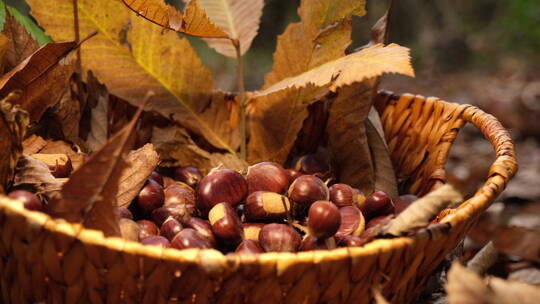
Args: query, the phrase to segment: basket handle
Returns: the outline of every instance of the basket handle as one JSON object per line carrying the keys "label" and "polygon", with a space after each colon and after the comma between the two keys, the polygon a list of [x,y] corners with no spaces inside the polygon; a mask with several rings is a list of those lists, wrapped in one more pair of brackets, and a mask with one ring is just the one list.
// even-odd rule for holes
{"label": "basket handle", "polygon": [[474,196],[462,203],[458,208],[458,212],[442,221],[444,222],[448,221],[453,224],[463,219],[463,217],[469,217],[473,215],[480,215],[482,211],[488,208],[496,196],[500,194],[505,188],[510,178],[514,176],[518,168],[517,161],[515,155],[515,147],[508,132],[494,116],[489,114],[474,106],[466,105],[462,115],[464,120],[472,124],[481,131],[485,138],[489,140],[495,150],[496,158],[489,170],[488,177],[483,186],[476,192]]}

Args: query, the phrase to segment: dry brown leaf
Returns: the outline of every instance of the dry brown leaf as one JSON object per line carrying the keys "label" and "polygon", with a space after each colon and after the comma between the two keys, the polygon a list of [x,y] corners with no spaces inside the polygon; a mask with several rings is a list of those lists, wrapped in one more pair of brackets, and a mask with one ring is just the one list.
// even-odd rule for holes
{"label": "dry brown leaf", "polygon": [[23,150],[23,154],[27,154],[28,155],[38,153],[42,148],[46,146],[47,142],[46,140],[45,140],[40,136],[34,134],[22,141]]}
{"label": "dry brown leaf", "polygon": [[76,170],[81,167],[84,162],[84,157],[82,153],[77,152],[73,150],[72,145],[66,142],[62,141],[46,140],[46,144],[43,148],[38,151],[39,153],[48,154],[66,154],[70,159],[72,163],[73,169]]}
{"label": "dry brown leaf", "polygon": [[58,191],[62,188],[63,182],[55,178],[51,173],[47,164],[42,161],[27,155],[23,155],[19,160],[17,166],[13,185],[16,186],[29,185],[35,188],[39,193],[47,195],[54,191]]}
{"label": "dry brown leaf", "polygon": [[368,145],[368,140],[364,123],[369,111],[371,104],[371,99],[372,89],[365,83],[358,83],[352,85],[346,86],[338,90],[337,96],[332,102],[329,112],[329,117],[327,129],[328,139],[328,146],[332,156],[332,162],[335,174],[339,181],[360,189],[365,193],[372,193],[374,189],[374,170],[372,157]]}
{"label": "dry brown leaf", "polygon": [[427,226],[430,222],[440,211],[449,206],[463,201],[461,194],[456,191],[451,185],[446,184],[422,197],[414,202],[396,217],[385,229],[384,233],[395,236],[400,236],[409,232],[415,228],[420,227]]}
{"label": "dry brown leaf", "polygon": [[[223,30],[227,33],[228,37],[238,42],[240,46],[240,55],[243,55],[250,47],[253,40],[257,34],[264,4],[264,0],[198,0],[201,6],[206,12],[210,20],[219,28]],[[235,58],[237,55],[232,40],[228,39],[205,39],[206,42],[219,53],[229,57]]]}
{"label": "dry brown leaf", "polygon": [[186,7],[183,15],[175,8],[167,4],[162,0],[122,0],[123,3],[138,15],[148,20],[165,28],[169,29],[189,35],[203,37],[227,37],[227,34],[221,29],[211,22],[204,10],[198,2],[198,0],[190,0]]}
{"label": "dry brown leaf", "polygon": [[123,170],[119,180],[118,193],[116,197],[116,203],[118,207],[128,207],[131,202],[137,195],[152,172],[157,166],[159,162],[159,157],[152,144],[147,144],[137,150],[129,152],[126,159],[127,164],[127,168]]}
{"label": "dry brown leaf", "polygon": [[458,262],[454,262],[448,273],[448,282],[445,287],[448,295],[448,303],[453,304],[513,304],[517,303],[524,304],[530,304],[537,303],[540,296],[540,287],[514,281],[508,281],[494,277],[488,277],[483,279],[477,274],[467,269]]}
{"label": "dry brown leaf", "polygon": [[75,65],[74,56],[70,56],[71,52],[77,47],[77,43],[73,42],[64,42],[62,43],[50,43],[43,46],[0,79],[0,96],[5,96],[10,92],[18,89],[22,91],[22,95],[18,103],[24,109],[29,112],[31,122],[39,120],[47,108],[57,103],[63,92],[69,79],[75,70]]}
{"label": "dry brown leaf", "polygon": [[535,267],[527,267],[529,268],[525,268],[514,271],[513,272],[509,274],[508,279],[510,280],[514,280],[530,284],[539,285],[540,285],[540,269],[539,269]]}
{"label": "dry brown leaf", "polygon": [[9,40],[6,35],[2,34],[0,34],[0,71],[3,71],[5,66],[6,58],[9,48]]}
{"label": "dry brown leaf", "polygon": [[108,128],[109,120],[108,114],[109,102],[109,93],[105,85],[100,83],[90,72],[87,78],[88,88],[88,97],[87,106],[91,107],[90,114],[90,119],[89,132],[86,141],[86,143],[90,151],[98,151],[107,141],[109,132]]}
{"label": "dry brown leaf", "polygon": [[261,91],[255,92],[254,97],[262,96],[291,87],[303,87],[308,84],[312,84],[319,86],[331,85],[330,89],[333,91],[337,88],[367,79],[379,76],[384,73],[395,73],[402,74],[413,77],[414,75],[410,60],[409,49],[396,44],[392,44],[385,46],[378,44],[321,65],[306,72],[296,76],[284,79]]}
{"label": "dry brown leaf", "polygon": [[116,213],[116,199],[119,189],[120,179],[127,166],[126,156],[134,142],[134,129],[143,109],[141,106],[129,124],[109,140],[103,148],[95,152],[88,161],[71,175],[69,180],[64,185],[61,191],[62,199],[52,201],[49,205],[49,210],[52,215],[74,222],[83,222],[84,227],[102,230],[105,235],[120,235],[118,224],[118,217]]}
{"label": "dry brown leaf", "polygon": [[48,138],[61,138],[76,143],[81,143],[79,139],[79,125],[81,118],[81,105],[77,98],[72,86],[73,82],[71,81],[65,88],[58,102],[43,115],[39,123],[41,130],[46,131],[39,133]]}
{"label": "dry brown leaf", "polygon": [[496,228],[492,236],[495,247],[499,250],[507,254],[522,257],[529,260],[540,262],[540,231],[524,227],[519,227],[515,226],[505,227],[500,226]]}
{"label": "dry brown leaf", "polygon": [[165,128],[159,128],[155,127],[153,130],[152,142],[155,146],[162,160],[162,164],[166,166],[186,166],[188,165],[195,166],[205,173],[209,172],[213,168],[220,166],[226,168],[234,169],[238,171],[246,171],[248,164],[234,154],[226,153],[211,153],[202,149],[196,145],[189,135],[186,130],[175,126],[169,126]]}
{"label": "dry brown leaf", "polygon": [[[213,80],[210,70],[204,67],[188,41],[179,37],[177,33],[170,31],[163,33],[163,29],[137,16],[124,6],[121,1],[97,0],[78,0],[81,37],[99,29],[99,34],[82,45],[81,49],[83,69],[93,71],[99,80],[105,84],[111,93],[135,105],[139,104],[149,89],[157,93],[145,110],[155,111],[165,117],[171,117],[192,131],[203,136],[214,146],[232,153],[236,151],[240,143],[238,130],[231,128],[229,113],[227,108],[226,95],[213,92]],[[67,40],[73,38],[73,27],[65,24],[73,24],[73,3],[60,0],[53,0],[45,2],[40,0],[29,0],[33,15],[52,37],[58,41]]]}
{"label": "dry brown leaf", "polygon": [[[298,11],[302,22],[290,24],[283,34],[279,36],[274,58],[274,63],[272,71],[266,75],[264,89],[288,77],[296,76],[323,64],[341,57],[345,55],[345,50],[350,43],[351,28],[349,20],[351,15],[365,15],[365,1],[351,0],[336,1],[330,0],[303,0]],[[264,96],[251,101],[250,108],[250,140],[248,146],[248,154],[250,162],[270,160],[282,163],[286,160],[304,121],[308,115],[307,105],[316,101],[327,88],[317,88],[313,85],[300,89],[291,89]]]}
{"label": "dry brown leaf", "polygon": [[399,195],[396,177],[386,142],[384,137],[384,133],[382,129],[382,125],[378,114],[373,107],[370,110],[368,117],[365,121],[365,125],[368,145],[371,152],[371,157],[373,161],[374,175],[374,190],[382,190],[389,194],[392,197],[396,197]]}
{"label": "dry brown leaf", "polygon": [[16,93],[10,93],[7,97],[0,101],[0,193],[4,193],[12,182],[14,175],[18,159],[22,154],[23,148],[22,143],[29,121],[27,112],[23,110],[17,105],[13,105],[12,102],[16,101],[19,97]]}
{"label": "dry brown leaf", "polygon": [[8,37],[9,41],[5,61],[5,70],[9,71],[14,68],[25,59],[34,53],[39,47],[39,45],[20,23],[15,20],[15,19],[7,9],[4,26],[2,33]]}

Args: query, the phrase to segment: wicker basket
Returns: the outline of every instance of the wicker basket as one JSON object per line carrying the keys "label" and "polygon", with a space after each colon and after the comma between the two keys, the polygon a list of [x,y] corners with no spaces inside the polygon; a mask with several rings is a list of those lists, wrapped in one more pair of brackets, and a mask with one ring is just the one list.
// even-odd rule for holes
{"label": "wicker basket", "polygon": [[377,100],[393,161],[402,186],[416,194],[423,194],[445,182],[444,166],[450,148],[459,130],[467,121],[479,128],[496,150],[496,159],[490,169],[486,182],[475,195],[441,220],[452,228],[436,233],[418,233],[412,237],[377,240],[359,248],[342,248],[329,251],[317,251],[294,253],[267,253],[259,255],[224,255],[214,250],[179,250],[145,246],[118,238],[105,238],[101,232],[86,229],[59,219],[53,219],[44,213],[26,211],[19,202],[0,196],[0,255],[1,297],[5,303],[230,303],[368,303],[372,298],[374,288],[379,288],[387,299],[394,303],[411,303],[418,297],[430,275],[443,259],[461,240],[480,215],[504,188],[517,169],[513,146],[507,132],[495,118],[472,106],[444,102],[436,98],[408,95],[396,96],[386,93],[379,93]]}

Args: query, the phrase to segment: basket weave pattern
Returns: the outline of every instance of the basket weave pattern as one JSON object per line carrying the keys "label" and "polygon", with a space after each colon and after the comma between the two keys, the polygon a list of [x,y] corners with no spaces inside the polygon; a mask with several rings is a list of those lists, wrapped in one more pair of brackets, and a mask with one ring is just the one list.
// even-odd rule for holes
{"label": "basket weave pattern", "polygon": [[513,146],[506,131],[495,118],[472,106],[448,103],[437,99],[410,95],[395,96],[388,93],[379,93],[377,100],[393,162],[402,188],[418,194],[424,194],[445,182],[444,166],[450,148],[460,128],[467,122],[477,126],[493,146],[497,155],[485,183],[476,194],[442,219],[443,229],[424,230],[411,237],[377,240],[359,248],[341,248],[330,251],[316,251],[293,253],[267,253],[259,255],[223,255],[217,251],[192,249],[180,251],[143,245],[118,238],[105,238],[101,232],[87,229],[60,219],[52,219],[46,214],[24,210],[21,203],[0,195],[0,277],[1,297],[5,303],[27,303],[36,302],[59,303],[318,303],[368,303],[372,298],[374,288],[380,289],[383,295],[394,303],[412,303],[421,292],[428,277],[444,258],[461,240],[479,216],[504,188],[517,169]]}

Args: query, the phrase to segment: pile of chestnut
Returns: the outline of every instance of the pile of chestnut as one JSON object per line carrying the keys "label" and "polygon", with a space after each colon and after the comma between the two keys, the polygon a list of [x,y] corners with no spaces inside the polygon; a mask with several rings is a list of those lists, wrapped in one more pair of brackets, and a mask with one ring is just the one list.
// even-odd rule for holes
{"label": "pile of chestnut", "polygon": [[[249,167],[245,176],[236,171],[228,169],[216,169],[203,177],[197,168],[189,166],[175,168],[172,178],[153,172],[140,192],[128,208],[118,208],[119,221],[122,237],[145,244],[181,249],[192,248],[214,248],[223,252],[252,253],[275,252],[290,252],[336,248],[340,246],[361,246],[374,238],[389,221],[417,198],[413,195],[404,195],[392,198],[383,191],[376,191],[368,195],[346,184],[336,183],[329,186],[323,179],[329,168],[318,166],[315,156],[303,156],[297,163],[294,169],[284,169],[281,165],[271,162],[261,162]],[[16,190],[8,194],[13,198],[23,200],[26,208],[34,210],[43,210],[42,203],[35,194],[22,190]]]}

